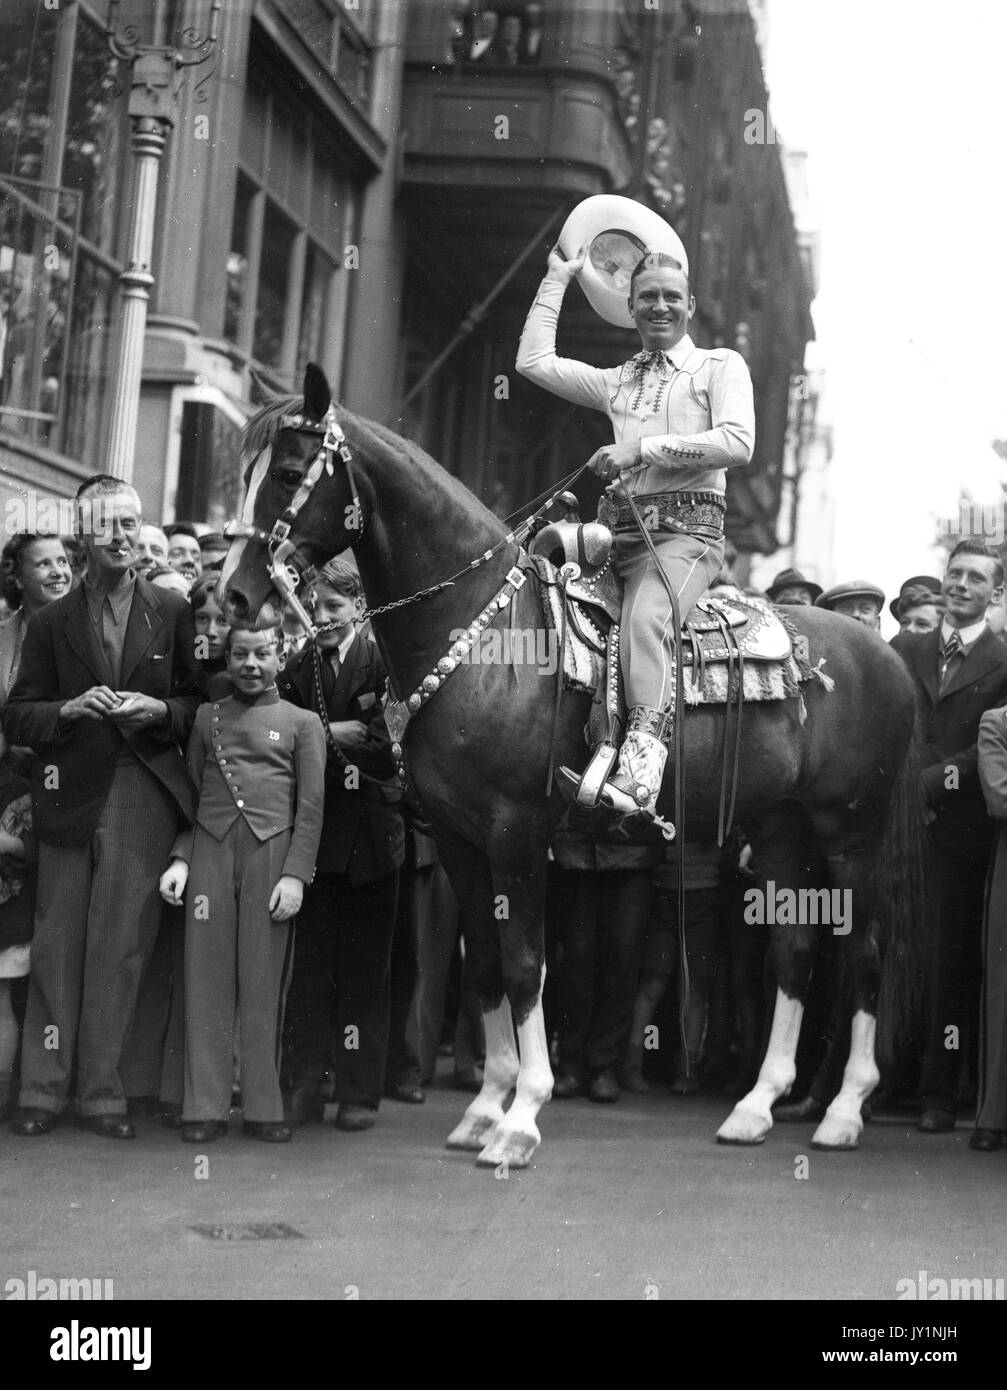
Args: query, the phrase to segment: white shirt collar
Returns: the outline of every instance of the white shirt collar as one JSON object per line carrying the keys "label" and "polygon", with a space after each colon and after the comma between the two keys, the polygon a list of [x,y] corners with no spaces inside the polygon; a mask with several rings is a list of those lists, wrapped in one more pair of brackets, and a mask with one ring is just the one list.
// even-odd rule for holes
{"label": "white shirt collar", "polygon": [[967,627],[955,629],[951,626],[946,618],[942,621],[941,630],[941,647],[945,644],[953,631],[957,631],[963,647],[967,650],[982,635],[987,627],[985,616]]}
{"label": "white shirt collar", "polygon": [[351,625],[348,634],[340,642],[334,653],[330,653],[330,656],[334,654],[338,656],[340,666],[344,663],[349,652],[357,636],[356,628]]}

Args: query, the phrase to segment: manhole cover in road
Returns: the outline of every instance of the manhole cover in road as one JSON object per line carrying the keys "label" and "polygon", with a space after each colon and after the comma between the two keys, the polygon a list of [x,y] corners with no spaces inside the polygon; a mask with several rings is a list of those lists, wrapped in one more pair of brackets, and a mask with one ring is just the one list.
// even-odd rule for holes
{"label": "manhole cover in road", "polygon": [[239,1241],[306,1238],[286,1223],[274,1222],[272,1223],[253,1223],[207,1226],[192,1226],[187,1228],[205,1239],[221,1241]]}

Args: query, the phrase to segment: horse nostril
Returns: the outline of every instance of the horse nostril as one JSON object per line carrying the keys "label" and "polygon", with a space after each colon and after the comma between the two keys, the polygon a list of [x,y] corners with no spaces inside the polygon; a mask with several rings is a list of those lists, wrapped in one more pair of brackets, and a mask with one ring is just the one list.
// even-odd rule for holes
{"label": "horse nostril", "polygon": [[249,607],[248,602],[244,595],[233,589],[229,589],[226,596],[225,609],[229,616],[235,618],[242,618],[248,615]]}

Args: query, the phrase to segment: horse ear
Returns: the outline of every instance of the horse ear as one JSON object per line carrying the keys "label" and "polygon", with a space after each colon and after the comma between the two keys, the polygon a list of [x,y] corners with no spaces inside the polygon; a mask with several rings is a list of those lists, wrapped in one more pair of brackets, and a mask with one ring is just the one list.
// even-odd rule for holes
{"label": "horse ear", "polygon": [[305,412],[314,419],[323,419],[331,403],[331,390],[324,372],[316,363],[309,362],[306,367],[303,387]]}

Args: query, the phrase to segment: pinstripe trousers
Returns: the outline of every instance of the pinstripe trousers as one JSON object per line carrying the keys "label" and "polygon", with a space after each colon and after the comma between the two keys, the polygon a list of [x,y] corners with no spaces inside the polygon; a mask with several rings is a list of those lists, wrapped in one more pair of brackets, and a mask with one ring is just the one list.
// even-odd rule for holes
{"label": "pinstripe trousers", "polygon": [[131,1025],[142,979],[157,935],[162,905],[157,886],[177,830],[178,814],[174,802],[155,777],[138,761],[129,757],[117,763],[106,802],[90,842],[63,848],[40,842],[35,928],[31,952],[31,973],[23,1042],[20,1105],[58,1112],[65,1106],[75,1055],[78,1063],[77,1110],[83,1116],[126,1113],[126,1102],[119,1072],[121,1055]]}
{"label": "pinstripe trousers", "polygon": [[[673,619],[668,593],[643,538],[634,530],[616,534],[615,545],[616,569],[625,584],[621,620],[621,661],[627,709],[640,706],[662,711],[673,701],[672,656],[674,648]],[[683,622],[723,565],[724,539],[708,541],[692,534],[655,531],[650,533],[664,572],[678,596]]]}
{"label": "pinstripe trousers", "polygon": [[291,974],[295,918],[279,924],[271,920],[268,904],[273,889],[280,878],[292,835],[289,828],[261,842],[240,815],[218,841],[202,825],[196,825],[186,896],[185,961],[185,1092],[183,1115],[187,1121],[228,1119],[232,1085],[235,1008],[239,1020],[241,1088],[244,1120],[254,1122],[283,1122],[283,1107],[279,1076],[283,1009]]}

